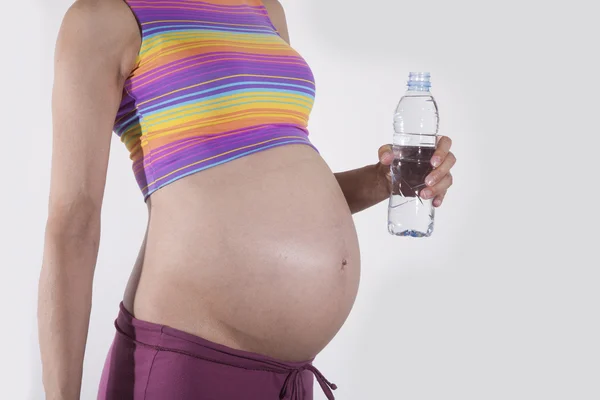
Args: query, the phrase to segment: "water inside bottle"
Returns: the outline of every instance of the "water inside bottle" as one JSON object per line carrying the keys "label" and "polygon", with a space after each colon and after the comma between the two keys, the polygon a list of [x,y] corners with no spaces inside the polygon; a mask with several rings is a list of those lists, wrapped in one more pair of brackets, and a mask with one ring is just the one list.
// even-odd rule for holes
{"label": "water inside bottle", "polygon": [[392,164],[392,193],[406,197],[419,197],[419,193],[425,186],[425,178],[433,169],[430,161],[436,149],[432,147],[402,146],[393,146],[394,156],[394,160]]}
{"label": "water inside bottle", "polygon": [[[389,209],[390,216],[388,228],[390,233],[400,236],[425,237],[430,236],[433,231],[434,211],[432,204],[433,199],[422,199],[420,195],[421,190],[426,187],[425,179],[433,168],[430,161],[435,151],[435,147],[409,146],[403,146],[393,145],[394,160],[391,166],[392,188]],[[398,213],[398,219],[394,214]],[[406,228],[411,226],[413,229]]]}

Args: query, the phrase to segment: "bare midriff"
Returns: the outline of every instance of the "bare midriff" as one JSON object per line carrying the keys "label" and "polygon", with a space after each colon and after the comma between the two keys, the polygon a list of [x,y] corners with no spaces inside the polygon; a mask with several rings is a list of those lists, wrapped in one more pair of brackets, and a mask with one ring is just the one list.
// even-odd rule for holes
{"label": "bare midriff", "polygon": [[315,150],[304,144],[290,144],[261,151],[199,172],[176,181],[156,191],[147,201],[150,213],[147,234],[124,297],[124,306],[139,319],[169,326],[233,348],[259,353],[287,361],[303,361],[316,356],[338,332],[349,314],[357,293],[360,274],[360,257],[358,241],[352,216],[343,194],[330,168]]}

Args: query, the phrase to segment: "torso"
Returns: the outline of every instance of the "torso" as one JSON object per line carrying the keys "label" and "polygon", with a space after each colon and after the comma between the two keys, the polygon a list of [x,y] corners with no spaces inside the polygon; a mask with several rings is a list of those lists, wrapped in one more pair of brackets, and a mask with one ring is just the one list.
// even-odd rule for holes
{"label": "torso", "polygon": [[[357,236],[349,207],[332,172],[316,150],[304,144],[287,144],[250,154],[181,178],[159,189],[148,198],[149,220],[147,233],[124,296],[124,306],[139,319],[170,326],[227,346],[291,361],[305,361],[319,353],[336,334],[348,316],[356,296],[360,273],[360,256]],[[134,60],[140,45],[138,40],[124,59]]]}
{"label": "torso", "polygon": [[288,145],[267,150],[188,176],[156,192],[149,200],[150,217],[147,237],[126,292],[124,304],[138,318],[167,325],[228,346],[292,361],[306,360],[316,355],[333,338],[348,316],[357,292],[360,272],[360,254],[354,225],[349,208],[333,174],[317,152],[305,145]]}

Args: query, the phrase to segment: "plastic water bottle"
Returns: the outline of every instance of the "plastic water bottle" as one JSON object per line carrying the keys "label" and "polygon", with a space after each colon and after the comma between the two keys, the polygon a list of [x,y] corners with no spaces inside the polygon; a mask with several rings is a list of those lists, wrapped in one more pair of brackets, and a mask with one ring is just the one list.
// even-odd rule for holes
{"label": "plastic water bottle", "polygon": [[396,109],[394,117],[394,129],[393,146],[394,160],[391,165],[392,189],[389,201],[388,214],[388,229],[391,234],[400,236],[421,237],[430,237],[434,228],[434,214],[433,199],[424,200],[420,196],[421,190],[426,187],[425,178],[432,171],[431,158],[436,148],[439,120],[437,104],[430,92],[430,72],[410,72],[407,91],[400,101]]}

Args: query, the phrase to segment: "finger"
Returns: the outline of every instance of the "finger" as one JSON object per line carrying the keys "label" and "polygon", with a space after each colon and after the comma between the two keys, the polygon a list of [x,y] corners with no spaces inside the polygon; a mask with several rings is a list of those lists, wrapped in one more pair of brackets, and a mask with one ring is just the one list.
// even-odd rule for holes
{"label": "finger", "polygon": [[453,153],[450,152],[443,162],[439,167],[435,169],[426,177],[425,182],[427,186],[434,186],[450,173],[451,168],[453,167],[456,162],[456,159]]}
{"label": "finger", "polygon": [[441,195],[436,196],[433,202],[433,206],[436,207],[440,207],[442,204],[445,197],[446,193],[439,194]]}
{"label": "finger", "polygon": [[392,146],[391,144],[388,144],[381,146],[378,151],[378,157],[380,162],[385,165],[389,165],[391,164],[393,160],[393,155]]}
{"label": "finger", "polygon": [[437,184],[432,187],[428,187],[424,189],[420,192],[421,199],[430,199],[442,194],[446,192],[453,182],[453,178],[451,174],[448,174]]}
{"label": "finger", "polygon": [[445,136],[440,136],[437,144],[436,149],[431,159],[431,163],[434,167],[438,167],[444,160],[448,154],[452,145],[452,141],[449,137]]}

